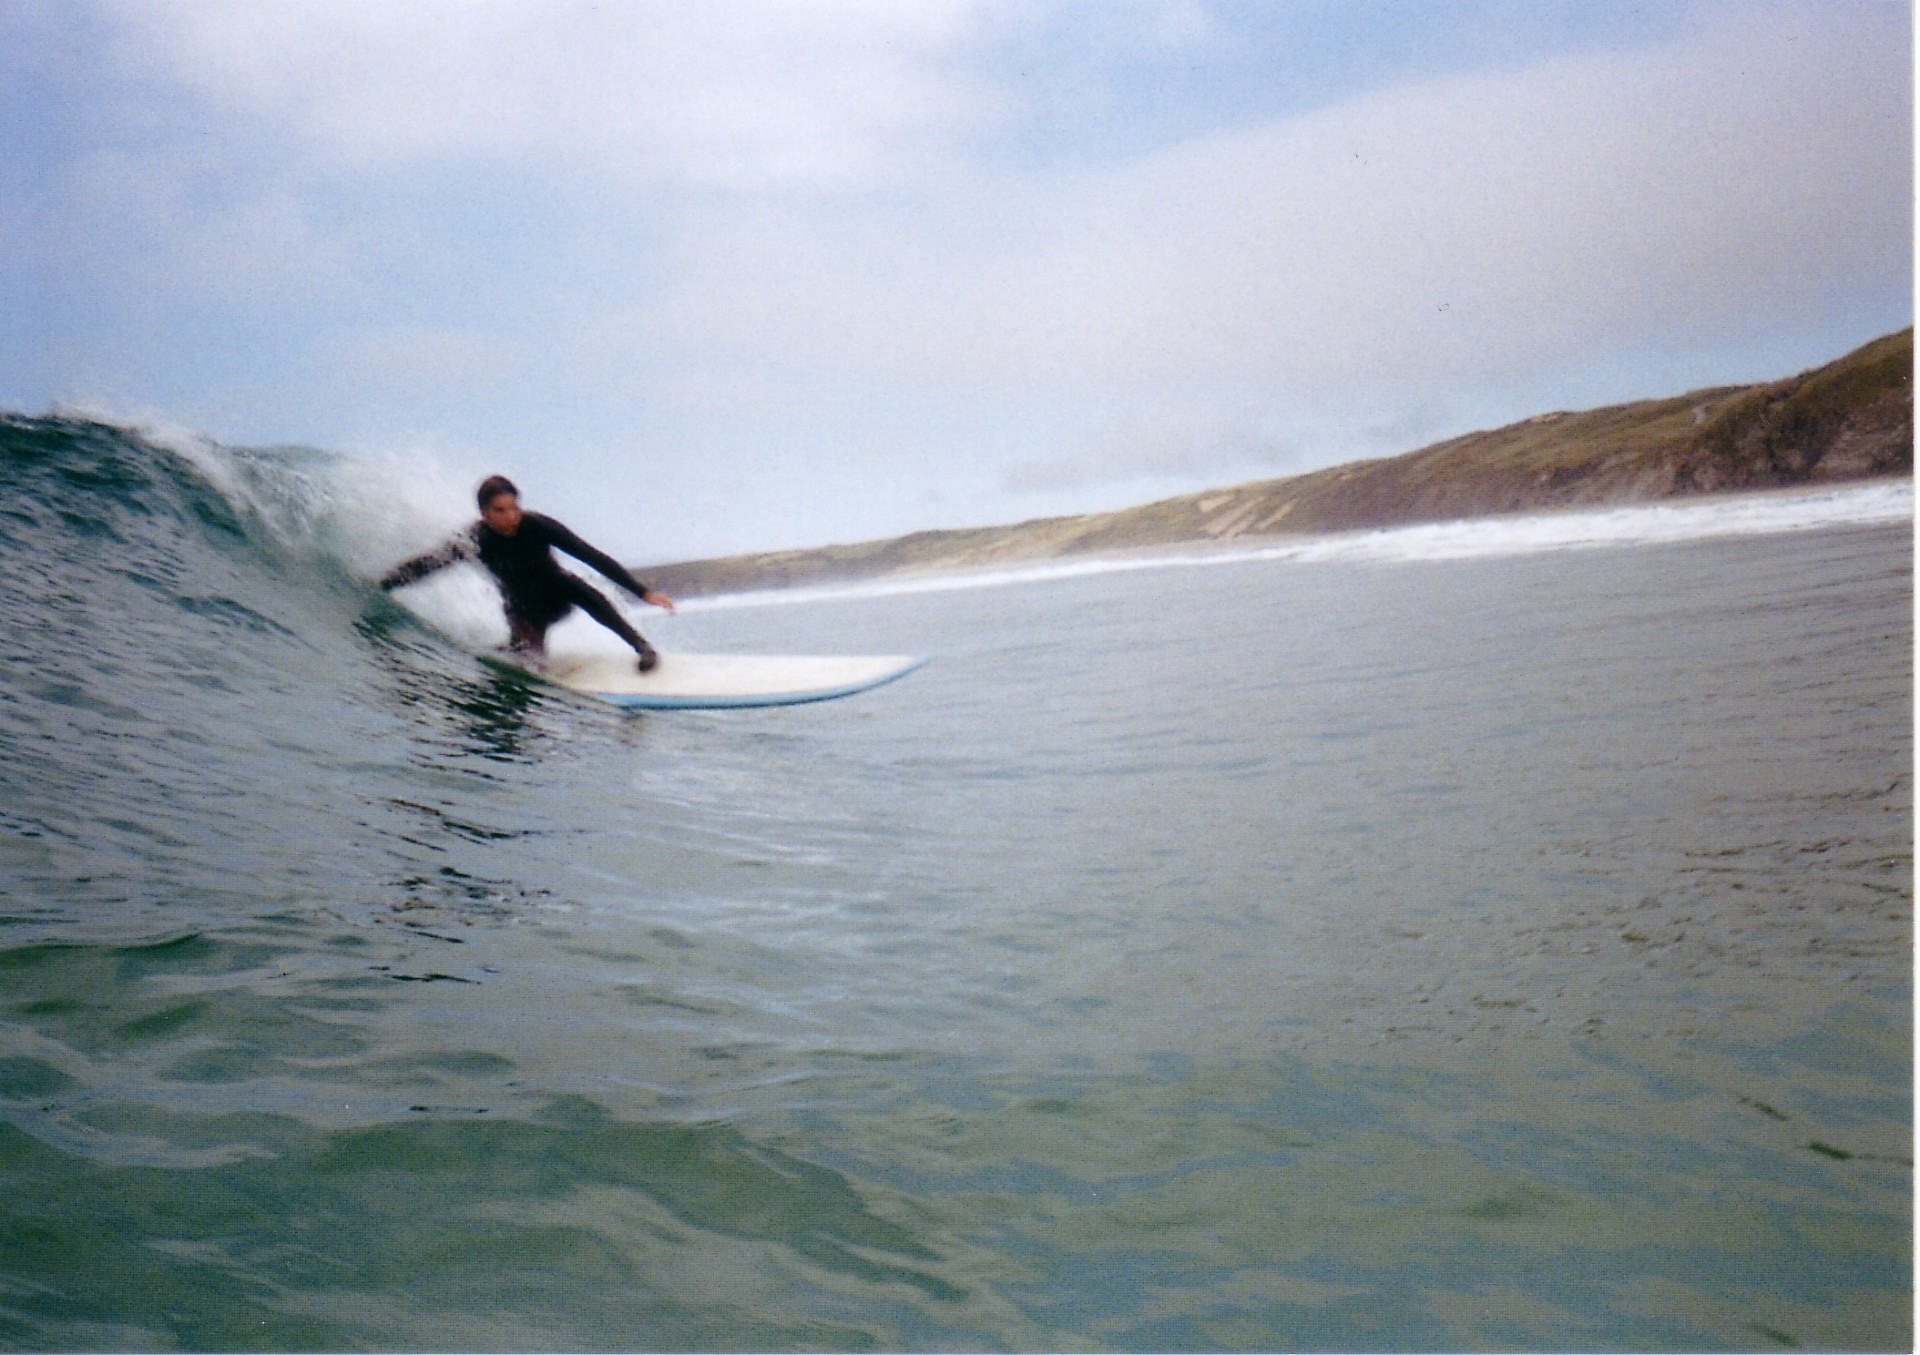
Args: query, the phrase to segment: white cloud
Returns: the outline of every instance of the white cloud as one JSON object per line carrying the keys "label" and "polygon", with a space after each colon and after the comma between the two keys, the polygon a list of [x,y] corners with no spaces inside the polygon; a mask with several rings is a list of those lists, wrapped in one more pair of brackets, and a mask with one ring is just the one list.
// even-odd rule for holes
{"label": "white cloud", "polygon": [[291,130],[322,160],[363,169],[394,169],[445,159],[511,163],[548,162],[623,184],[668,180],[745,187],[869,182],[877,174],[901,172],[934,139],[974,128],[999,113],[992,89],[959,61],[988,27],[988,14],[969,0],[809,0],[704,0],[698,5],[655,0],[603,5],[530,0],[127,0],[119,10],[128,38],[123,59],[176,80],[219,106]]}
{"label": "white cloud", "polygon": [[1911,158],[1905,64],[1899,53],[1868,64],[1829,27],[1792,33],[1753,19],[1707,26],[1671,49],[1569,59],[1504,76],[1396,88],[1301,118],[1225,133],[1065,182],[952,181],[918,220],[773,213],[686,241],[675,261],[680,287],[647,321],[713,351],[972,387],[1112,393],[1153,381],[1259,379],[1296,392],[1415,374],[1437,379],[1537,362],[1595,342],[1626,342],[1645,329],[1703,331],[1759,317],[1784,304],[1818,304],[1820,291],[1864,270],[1894,278],[1905,255]]}
{"label": "white cloud", "polygon": [[[1862,286],[1904,287],[1911,236],[1910,91],[1904,50],[1876,50],[1872,29],[1901,30],[1890,10],[1718,9],[1667,47],[1583,55],[1506,73],[1390,87],[1304,116],[1220,133],[1107,169],[1017,180],[954,172],[912,205],[820,214],[806,201],[732,212],[680,236],[663,294],[627,308],[623,324],[637,362],[674,355],[676,367],[751,368],[946,398],[1081,407],[1082,433],[1058,442],[1053,462],[1020,461],[1007,481],[1035,486],[1243,463],[1253,442],[1342,413],[1379,424],[1382,406],[1434,400],[1459,383],[1517,382],[1621,348],[1725,343],[1727,335],[1814,320],[1859,303]],[[1184,447],[1170,429],[1197,429]]]}

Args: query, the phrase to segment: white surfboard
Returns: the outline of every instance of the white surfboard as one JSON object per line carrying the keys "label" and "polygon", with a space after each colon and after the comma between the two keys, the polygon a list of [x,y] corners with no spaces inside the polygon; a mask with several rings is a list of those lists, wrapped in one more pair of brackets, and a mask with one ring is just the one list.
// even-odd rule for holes
{"label": "white surfboard", "polygon": [[907,656],[796,656],[662,653],[655,669],[641,674],[632,656],[558,654],[527,661],[508,656],[490,656],[488,661],[624,707],[643,709],[718,709],[786,705],[832,700],[862,692],[903,677],[926,662],[923,658]]}

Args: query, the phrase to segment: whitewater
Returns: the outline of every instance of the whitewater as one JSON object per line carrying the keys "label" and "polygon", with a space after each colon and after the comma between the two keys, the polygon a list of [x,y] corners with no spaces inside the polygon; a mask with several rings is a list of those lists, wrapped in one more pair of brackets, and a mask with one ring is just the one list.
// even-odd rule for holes
{"label": "whitewater", "polygon": [[[400,465],[309,449],[224,447],[187,433],[78,417],[0,416],[0,599],[0,1344],[27,1349],[1890,1349],[1912,1344],[1912,494],[1910,481],[1039,565],[989,574],[720,599],[636,618],[663,649],[931,655],[909,680],[842,702],[780,710],[633,715],[500,673],[477,656],[505,635],[486,580],[458,569],[397,600],[371,581],[469,516],[465,492]],[[591,623],[566,622],[555,647],[603,645]]]}
{"label": "whitewater", "polygon": [[1168,548],[1041,560],[1030,564],[765,591],[746,591],[695,600],[698,607],[736,607],[1039,583],[1079,576],[1174,568],[1207,567],[1257,561],[1316,563],[1371,562],[1384,564],[1490,558],[1558,551],[1597,549],[1913,521],[1913,482],[1902,480],[1833,487],[1456,521],[1225,544],[1204,549]]}

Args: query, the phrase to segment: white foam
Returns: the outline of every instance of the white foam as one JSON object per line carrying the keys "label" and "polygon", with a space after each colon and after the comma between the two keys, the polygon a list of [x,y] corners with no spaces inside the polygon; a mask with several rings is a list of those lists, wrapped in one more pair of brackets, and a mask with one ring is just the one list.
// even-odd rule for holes
{"label": "white foam", "polygon": [[884,579],[860,583],[734,594],[685,602],[684,609],[717,609],[1011,586],[1094,574],[1270,561],[1308,565],[1334,563],[1400,565],[1581,550],[1617,549],[1700,540],[1913,522],[1915,506],[1912,480],[1900,479],[1814,490],[1790,490],[1643,505],[1457,521],[1369,531],[1305,536],[1189,552],[1173,551],[1060,560],[996,570]]}
{"label": "white foam", "polygon": [[110,426],[181,458],[251,527],[263,529],[263,544],[299,558],[324,558],[369,582],[399,559],[437,543],[472,518],[471,488],[416,449],[385,455],[347,455],[293,446],[257,448],[227,446],[159,415],[146,414],[129,416],[91,404],[57,406],[55,414]]}
{"label": "white foam", "polygon": [[[97,405],[65,404],[54,415],[105,425],[176,456],[231,507],[262,548],[299,564],[319,564],[371,585],[397,563],[439,546],[475,519],[470,477],[451,473],[430,454],[414,448],[382,453],[343,454],[292,446],[254,448],[227,446],[159,415],[127,415]],[[502,647],[509,640],[498,588],[479,564],[461,561],[393,594],[396,603],[471,650]],[[578,612],[555,625],[548,639],[555,652],[626,656],[625,644]],[[605,589],[617,606],[625,606],[617,589]]]}

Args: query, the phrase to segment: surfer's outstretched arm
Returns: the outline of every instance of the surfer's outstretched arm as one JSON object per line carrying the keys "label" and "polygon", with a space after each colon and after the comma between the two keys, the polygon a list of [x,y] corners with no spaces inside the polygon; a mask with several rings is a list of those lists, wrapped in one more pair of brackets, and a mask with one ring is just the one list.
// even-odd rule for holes
{"label": "surfer's outstretched arm", "polygon": [[675,610],[673,602],[667,595],[650,589],[616,560],[586,542],[556,520],[548,519],[555,547],[588,565],[604,576],[649,604],[661,607],[670,612]]}
{"label": "surfer's outstretched arm", "polygon": [[409,560],[395,567],[379,580],[379,586],[385,591],[410,584],[436,571],[463,560],[473,559],[477,554],[477,547],[471,532],[458,535],[432,551]]}

